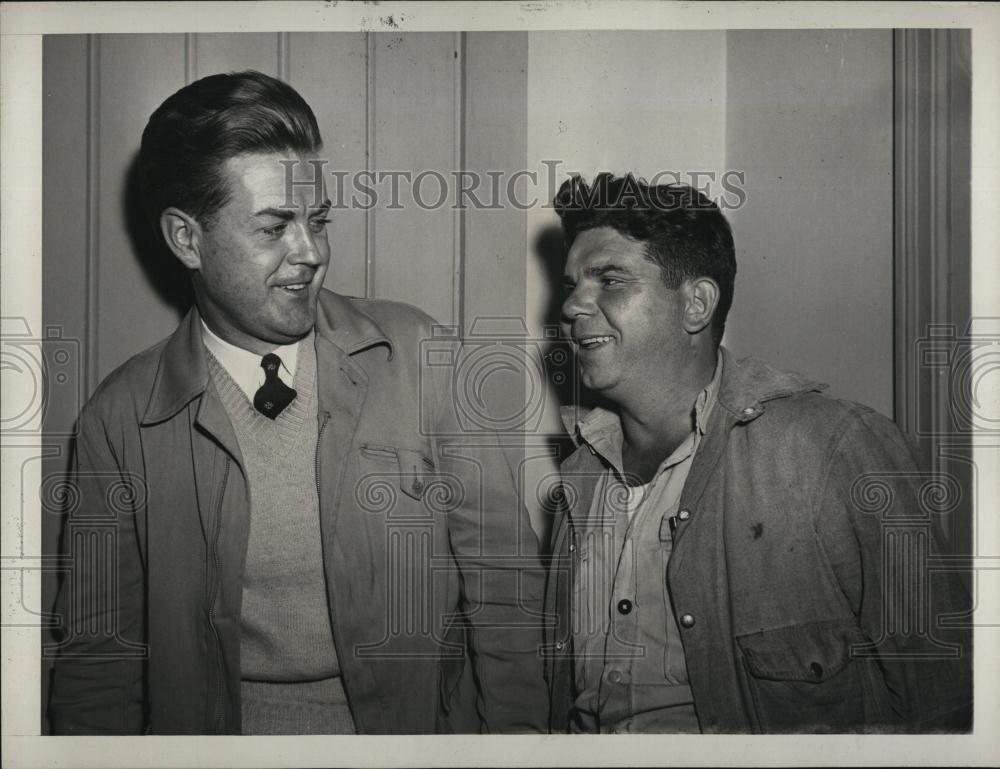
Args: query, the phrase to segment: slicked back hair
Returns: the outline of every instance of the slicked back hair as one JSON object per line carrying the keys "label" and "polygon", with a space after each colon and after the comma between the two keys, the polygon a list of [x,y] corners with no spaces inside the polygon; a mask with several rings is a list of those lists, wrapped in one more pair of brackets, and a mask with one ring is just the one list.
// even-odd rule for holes
{"label": "slicked back hair", "polygon": [[228,201],[229,193],[223,167],[230,158],[249,153],[315,153],[323,146],[315,115],[301,96],[289,84],[254,70],[208,76],[183,87],[164,101],[152,114],[143,133],[139,156],[139,172],[146,216],[158,233],[160,214],[168,207],[175,207],[192,216],[205,227],[211,226],[215,214]]}
{"label": "slicked back hair", "polygon": [[620,178],[603,172],[589,185],[580,177],[574,177],[563,183],[554,201],[555,209],[561,220],[567,247],[571,246],[580,232],[601,227],[609,227],[626,237],[645,244],[647,258],[659,266],[666,286],[676,290],[685,280],[708,276],[718,284],[721,293],[712,319],[712,336],[716,346],[721,342],[729,309],[732,303],[736,270],[734,245],[730,226],[718,206],[699,191],[687,185],[675,184],[650,186],[630,174]]}

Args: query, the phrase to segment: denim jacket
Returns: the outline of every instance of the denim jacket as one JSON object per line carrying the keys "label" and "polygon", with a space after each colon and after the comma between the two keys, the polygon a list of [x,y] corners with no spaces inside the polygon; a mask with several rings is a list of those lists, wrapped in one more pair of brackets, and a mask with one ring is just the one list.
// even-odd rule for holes
{"label": "denim jacket", "polygon": [[[673,527],[665,520],[660,530],[674,542],[666,573],[646,577],[665,579],[679,623],[696,710],[702,732],[754,733],[960,730],[969,728],[971,713],[971,633],[961,619],[971,605],[959,579],[939,560],[929,500],[938,489],[932,476],[918,471],[909,446],[894,424],[867,407],[821,395],[817,384],[753,359],[734,360],[726,349],[718,402],[684,488]],[[599,458],[574,434],[578,448],[561,466],[565,505],[553,526],[552,559],[546,594],[546,675],[550,689],[552,730],[565,731],[572,716],[573,664],[570,600],[576,556],[574,518],[586,512],[598,477],[606,471]],[[581,415],[570,406],[563,418],[571,431]]]}
{"label": "denim jacket", "polygon": [[[538,650],[544,575],[527,515],[516,496],[511,470],[494,433],[471,433],[458,422],[452,388],[456,348],[434,350],[448,365],[427,366],[427,341],[435,339],[430,318],[414,308],[391,302],[355,300],[324,291],[320,293],[316,331],[319,437],[315,453],[323,559],[336,649],[351,710],[360,733],[424,733],[436,731],[545,731],[547,702]],[[240,734],[240,613],[248,531],[249,493],[236,436],[208,373],[197,310],[192,310],[168,340],[133,358],[105,380],[83,410],[75,452],[72,499],[64,542],[75,563],[58,601],[65,636],[58,649],[49,711],[57,734]]]}

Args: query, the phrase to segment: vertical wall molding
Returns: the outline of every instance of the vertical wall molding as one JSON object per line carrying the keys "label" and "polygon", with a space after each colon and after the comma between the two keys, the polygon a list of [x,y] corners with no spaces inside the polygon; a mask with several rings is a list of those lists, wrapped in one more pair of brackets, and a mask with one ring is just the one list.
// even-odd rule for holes
{"label": "vertical wall molding", "polygon": [[[917,356],[919,344],[931,334],[944,340],[949,323],[956,339],[965,333],[970,319],[969,261],[970,257],[968,187],[970,181],[968,115],[968,75],[955,51],[969,46],[968,31],[917,29],[894,32],[895,83],[894,104],[894,214],[895,314],[894,337],[896,371],[894,416],[901,429],[915,435],[926,427],[936,434],[949,429],[951,407],[945,392],[933,399],[924,398],[923,365]],[[933,389],[933,380],[925,382]]]}
{"label": "vertical wall molding", "polygon": [[[455,32],[454,37],[454,147],[453,168],[455,172],[463,172],[466,166],[465,143],[466,104],[465,99],[466,75],[466,36],[464,32]],[[453,247],[452,262],[453,280],[452,303],[452,322],[460,329],[460,333],[466,333],[465,322],[465,268],[466,250],[465,228],[466,220],[464,206],[456,205],[453,209]]]}
{"label": "vertical wall molding", "polygon": [[84,390],[88,398],[99,382],[99,343],[98,314],[100,275],[99,265],[100,187],[100,80],[101,36],[92,34],[87,37],[87,96],[86,133],[87,139],[86,184],[85,329],[86,358]]}
{"label": "vertical wall molding", "polygon": [[184,33],[184,53],[185,57],[184,66],[184,70],[185,84],[189,84],[198,78],[197,65],[197,36],[193,33]]}
{"label": "vertical wall molding", "polygon": [[927,469],[961,478],[965,494],[960,508],[943,522],[946,534],[962,552],[971,546],[971,465],[959,459],[971,439],[971,426],[956,406],[970,403],[971,393],[953,390],[968,384],[956,366],[969,365],[971,320],[970,148],[971,138],[970,30],[909,29],[894,31],[894,355],[895,359],[894,414],[897,425],[915,441]]}
{"label": "vertical wall molding", "polygon": [[[375,146],[376,136],[375,74],[376,70],[375,39],[373,32],[365,32],[366,48],[365,116],[365,147],[366,169],[369,174],[374,173],[376,160]],[[375,211],[373,205],[365,208],[365,260],[364,283],[366,298],[375,298]]]}
{"label": "vertical wall molding", "polygon": [[290,82],[291,35],[287,32],[279,32],[277,35],[277,77],[286,82]]}

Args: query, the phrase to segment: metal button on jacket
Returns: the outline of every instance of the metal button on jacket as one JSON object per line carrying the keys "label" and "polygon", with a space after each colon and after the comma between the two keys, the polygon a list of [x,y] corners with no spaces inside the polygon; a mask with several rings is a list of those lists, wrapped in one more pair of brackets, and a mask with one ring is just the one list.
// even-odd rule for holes
{"label": "metal button on jacket", "polygon": [[683,509],[678,512],[678,517],[681,521],[685,521],[689,520],[691,516],[691,512],[687,509]]}
{"label": "metal button on jacket", "polygon": [[685,628],[692,628],[695,624],[695,618],[690,614],[683,614],[680,619],[680,624]]}
{"label": "metal button on jacket", "polygon": [[618,683],[622,681],[622,672],[618,670],[611,670],[608,674],[607,678],[610,683]]}
{"label": "metal button on jacket", "polygon": [[632,602],[628,599],[622,599],[618,602],[617,606],[618,612],[624,615],[629,614],[632,610],[633,606]]}

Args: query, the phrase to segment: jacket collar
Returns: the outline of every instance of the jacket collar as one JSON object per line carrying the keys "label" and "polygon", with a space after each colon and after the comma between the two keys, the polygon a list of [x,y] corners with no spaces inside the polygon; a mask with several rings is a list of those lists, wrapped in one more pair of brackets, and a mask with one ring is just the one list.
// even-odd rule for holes
{"label": "jacket collar", "polygon": [[[723,367],[716,405],[728,412],[739,422],[750,422],[764,412],[766,402],[800,393],[824,390],[828,385],[811,380],[797,373],[781,371],[758,359],[750,357],[736,360],[727,348],[722,347]],[[578,447],[581,442],[578,426],[593,409],[574,405],[561,407],[561,415],[564,426]]]}
{"label": "jacket collar", "polygon": [[[205,392],[210,376],[201,334],[200,316],[196,306],[192,307],[163,347],[151,394],[142,421],[143,426],[153,424],[169,419],[192,400]],[[392,342],[374,320],[348,299],[333,292],[323,289],[318,296],[316,327],[317,336],[331,343],[349,356],[381,343],[388,347],[390,359],[393,354]]]}

